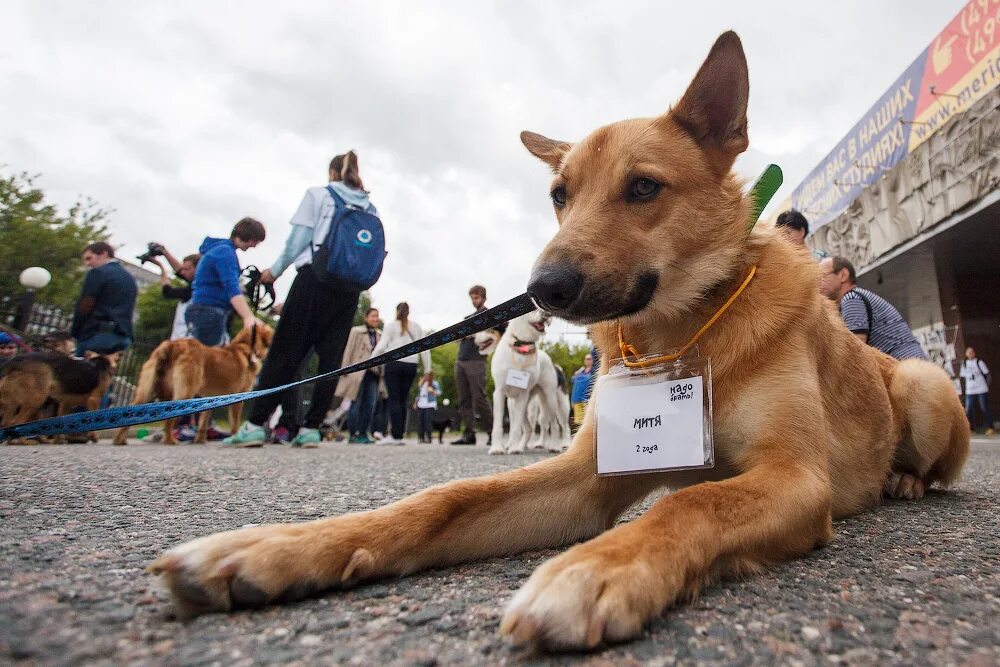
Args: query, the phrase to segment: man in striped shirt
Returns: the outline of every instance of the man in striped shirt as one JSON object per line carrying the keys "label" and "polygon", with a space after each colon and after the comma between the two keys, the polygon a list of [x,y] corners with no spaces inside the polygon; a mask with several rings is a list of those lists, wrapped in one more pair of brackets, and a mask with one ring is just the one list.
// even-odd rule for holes
{"label": "man in striped shirt", "polygon": [[841,314],[847,327],[864,342],[897,359],[917,358],[927,360],[926,356],[903,317],[890,303],[871,291],[857,287],[855,267],[846,259],[838,256],[824,258],[819,264],[821,275],[819,283],[820,293],[838,303]]}

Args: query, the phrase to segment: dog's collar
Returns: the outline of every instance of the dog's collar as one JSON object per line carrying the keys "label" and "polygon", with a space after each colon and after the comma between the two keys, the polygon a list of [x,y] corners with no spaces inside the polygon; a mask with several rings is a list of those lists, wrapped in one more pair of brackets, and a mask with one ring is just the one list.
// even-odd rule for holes
{"label": "dog's collar", "polygon": [[535,352],[537,347],[537,343],[533,342],[521,341],[516,339],[512,341],[511,346],[515,352],[525,355]]}
{"label": "dog's collar", "polygon": [[675,361],[684,355],[732,304],[743,292],[753,278],[757,270],[757,265],[752,265],[747,276],[736,290],[729,298],[701,328],[690,340],[675,353],[644,359],[637,349],[624,340],[620,319],[617,324],[618,343],[624,365],[630,368],[643,368],[660,363]]}

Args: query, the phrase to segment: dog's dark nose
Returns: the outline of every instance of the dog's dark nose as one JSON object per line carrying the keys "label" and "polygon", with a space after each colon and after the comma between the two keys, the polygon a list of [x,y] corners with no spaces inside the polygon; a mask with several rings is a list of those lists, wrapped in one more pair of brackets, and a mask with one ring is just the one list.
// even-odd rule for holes
{"label": "dog's dark nose", "polygon": [[571,305],[581,293],[584,283],[583,275],[571,264],[561,262],[537,267],[533,272],[527,290],[528,294],[532,297],[539,306],[548,311],[560,311]]}

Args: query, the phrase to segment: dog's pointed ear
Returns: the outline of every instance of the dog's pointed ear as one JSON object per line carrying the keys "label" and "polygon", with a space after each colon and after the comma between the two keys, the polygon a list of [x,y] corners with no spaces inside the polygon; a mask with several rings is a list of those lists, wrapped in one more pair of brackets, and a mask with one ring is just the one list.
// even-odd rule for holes
{"label": "dog's pointed ear", "polygon": [[682,98],[667,115],[687,132],[706,151],[720,176],[729,171],[738,155],[749,146],[746,115],[749,89],[747,62],[740,39],[734,31],[728,31],[719,37]]}
{"label": "dog's pointed ear", "polygon": [[572,144],[547,138],[539,134],[523,130],[520,135],[520,139],[529,152],[550,166],[553,172],[557,171],[565,155],[571,148]]}

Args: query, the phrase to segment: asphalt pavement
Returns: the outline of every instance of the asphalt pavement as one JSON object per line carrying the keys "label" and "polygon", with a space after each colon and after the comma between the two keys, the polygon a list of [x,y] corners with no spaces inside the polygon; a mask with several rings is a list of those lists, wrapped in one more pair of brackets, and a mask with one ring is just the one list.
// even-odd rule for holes
{"label": "asphalt pavement", "polygon": [[505,604],[536,566],[556,551],[496,559],[368,585],[287,606],[177,622],[165,594],[143,569],[159,552],[193,537],[248,524],[306,520],[379,506],[434,483],[516,467],[543,458],[543,454],[490,458],[483,448],[409,444],[403,447],[326,444],[312,451],[272,445],[258,450],[230,450],[217,446],[133,444],[123,448],[100,445],[0,447],[0,664],[49,665],[99,664],[230,665],[271,664],[442,665],[517,664],[671,665],[703,664],[1000,665],[1000,439],[976,439],[963,479],[951,492],[932,493],[919,502],[894,502],[836,525],[836,537],[828,547],[749,579],[710,586],[697,601],[667,611],[637,640],[586,654],[541,656],[510,648],[497,631]]}

